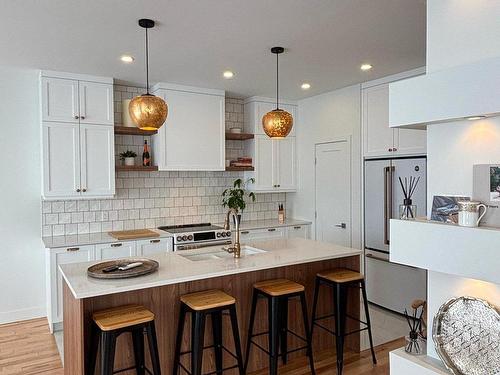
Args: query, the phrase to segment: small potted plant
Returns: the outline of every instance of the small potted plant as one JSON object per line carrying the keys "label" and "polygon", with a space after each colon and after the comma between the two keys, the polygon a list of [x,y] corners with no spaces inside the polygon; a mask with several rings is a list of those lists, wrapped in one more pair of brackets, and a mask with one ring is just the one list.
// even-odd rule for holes
{"label": "small potted plant", "polygon": [[137,155],[137,153],[133,151],[129,150],[126,151],[121,153],[120,154],[120,159],[124,161],[124,165],[127,166],[134,166],[135,164],[135,158]]}
{"label": "small potted plant", "polygon": [[241,220],[241,215],[242,211],[246,208],[245,196],[248,196],[253,202],[256,198],[254,192],[247,192],[246,187],[247,183],[254,183],[255,179],[251,178],[245,181],[239,178],[233,182],[233,187],[224,190],[222,194],[222,203],[223,207],[232,208],[238,212],[238,220]]}

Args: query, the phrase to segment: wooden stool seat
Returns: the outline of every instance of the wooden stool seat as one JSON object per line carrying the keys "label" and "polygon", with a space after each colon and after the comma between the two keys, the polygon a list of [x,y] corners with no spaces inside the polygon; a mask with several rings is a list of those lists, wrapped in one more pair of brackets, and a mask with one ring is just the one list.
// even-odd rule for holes
{"label": "wooden stool seat", "polygon": [[192,309],[196,311],[200,311],[227,306],[235,304],[235,298],[231,296],[220,290],[213,289],[215,290],[210,290],[192,293],[181,296],[180,299],[181,301]]}
{"label": "wooden stool seat", "polygon": [[111,331],[149,322],[154,320],[154,314],[150,311],[142,306],[136,305],[129,305],[98,311],[93,314],[93,320],[102,331]]}
{"label": "wooden stool seat", "polygon": [[268,295],[273,296],[280,296],[285,295],[302,292],[305,290],[304,286],[298,283],[285,279],[274,279],[272,280],[267,280],[255,283],[253,286],[255,289],[259,290]]}
{"label": "wooden stool seat", "polygon": [[323,271],[317,274],[318,277],[337,283],[347,283],[355,281],[363,280],[364,276],[361,273],[347,269],[343,268],[339,268],[331,270]]}

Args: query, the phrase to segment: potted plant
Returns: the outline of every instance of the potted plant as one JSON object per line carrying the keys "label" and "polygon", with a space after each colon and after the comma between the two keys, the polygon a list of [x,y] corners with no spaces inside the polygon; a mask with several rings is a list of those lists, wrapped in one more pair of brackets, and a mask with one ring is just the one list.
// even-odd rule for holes
{"label": "potted plant", "polygon": [[228,208],[235,209],[238,213],[238,220],[241,220],[241,212],[246,208],[245,195],[252,200],[252,203],[256,198],[254,192],[247,192],[246,187],[247,183],[255,183],[255,178],[250,178],[245,181],[239,178],[233,182],[233,187],[225,189],[222,194],[222,203],[223,207]]}
{"label": "potted plant", "polygon": [[137,155],[137,153],[133,151],[129,150],[126,151],[121,153],[120,154],[120,159],[124,161],[124,165],[129,166],[134,166],[135,164],[135,158]]}

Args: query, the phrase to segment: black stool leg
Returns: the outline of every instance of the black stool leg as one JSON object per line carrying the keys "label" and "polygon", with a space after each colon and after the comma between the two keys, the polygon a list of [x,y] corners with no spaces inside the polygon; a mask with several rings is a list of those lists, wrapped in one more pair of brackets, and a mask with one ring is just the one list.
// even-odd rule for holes
{"label": "black stool leg", "polygon": [[185,322],[185,319],[186,311],[183,304],[181,302],[178,324],[176,342],[173,367],[173,375],[177,375],[178,373],[180,357],[181,348]]}
{"label": "black stool leg", "polygon": [[196,311],[192,313],[192,336],[191,370],[191,375],[201,375],[202,366],[203,350],[204,342],[205,324],[206,316],[204,312],[198,312]]}
{"label": "black stool leg", "polygon": [[254,289],[253,293],[251,311],[250,319],[247,338],[246,352],[245,355],[244,373],[246,373],[249,360],[250,351],[251,345],[251,340],[253,332],[254,323],[256,310],[258,299],[258,294]]}
{"label": "black stool leg", "polygon": [[101,375],[113,375],[114,361],[116,341],[116,337],[114,333],[105,331],[101,333]]}
{"label": "black stool leg", "polygon": [[311,374],[315,375],[315,371],[314,364],[312,349],[312,338],[310,330],[309,331],[308,314],[306,300],[304,292],[300,292],[300,299],[302,311],[304,327],[307,343],[307,354],[309,358],[309,362],[311,373]]}
{"label": "black stool leg", "polygon": [[243,364],[243,359],[240,340],[239,329],[236,310],[235,304],[230,307],[230,314],[232,329],[235,348],[239,371],[239,375],[245,375]]}
{"label": "black stool leg", "polygon": [[287,352],[288,348],[287,343],[288,316],[288,298],[280,298],[278,303],[279,305],[279,321],[278,321],[280,340],[280,344],[279,344],[282,355],[282,360],[283,364],[287,364]]}
{"label": "black stool leg", "polygon": [[369,339],[371,351],[373,364],[377,364],[373,343],[370,318],[368,301],[367,299],[365,281],[361,279],[361,288],[363,297],[365,314],[366,318],[366,323],[367,321]]}
{"label": "black stool leg", "polygon": [[344,338],[346,315],[346,306],[347,296],[345,288],[340,283],[336,283],[335,286],[336,291],[335,304],[335,317],[336,327],[335,331],[336,335],[337,365],[337,374],[340,375],[342,374],[343,366],[343,356]]}
{"label": "black stool leg", "polygon": [[139,328],[137,328],[132,331],[132,336],[134,355],[137,375],[145,375],[145,367],[144,344],[144,329],[142,326]]}
{"label": "black stool leg", "polygon": [[311,334],[311,339],[314,331],[315,320],[316,316],[318,299],[319,295],[320,285],[320,280],[317,276],[315,280],[315,285],[313,302],[311,328],[310,330]]}
{"label": "black stool leg", "polygon": [[154,320],[146,324],[146,331],[147,335],[151,361],[153,369],[153,375],[161,375],[159,356],[155,326]]}
{"label": "black stool leg", "polygon": [[90,350],[89,359],[86,370],[86,375],[94,375],[96,362],[98,351],[100,336],[100,331],[94,323],[92,323],[90,335]]}
{"label": "black stool leg", "polygon": [[212,323],[213,339],[216,367],[216,374],[221,375],[222,373],[223,365],[222,332],[222,311],[216,311],[211,314]]}
{"label": "black stool leg", "polygon": [[268,308],[269,342],[269,375],[277,375],[278,365],[278,344],[279,340],[278,323],[279,312],[278,307],[278,298],[268,297]]}

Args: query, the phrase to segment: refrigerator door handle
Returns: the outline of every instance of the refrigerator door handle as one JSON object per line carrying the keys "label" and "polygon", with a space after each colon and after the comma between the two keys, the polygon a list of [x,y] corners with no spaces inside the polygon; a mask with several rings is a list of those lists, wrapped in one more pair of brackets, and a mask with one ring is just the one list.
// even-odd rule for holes
{"label": "refrigerator door handle", "polygon": [[384,243],[388,245],[389,244],[388,233],[388,182],[388,178],[390,167],[384,167]]}
{"label": "refrigerator door handle", "polygon": [[384,258],[373,255],[373,254],[368,253],[364,255],[368,258],[374,259],[376,260],[385,262],[390,263],[390,261]]}

